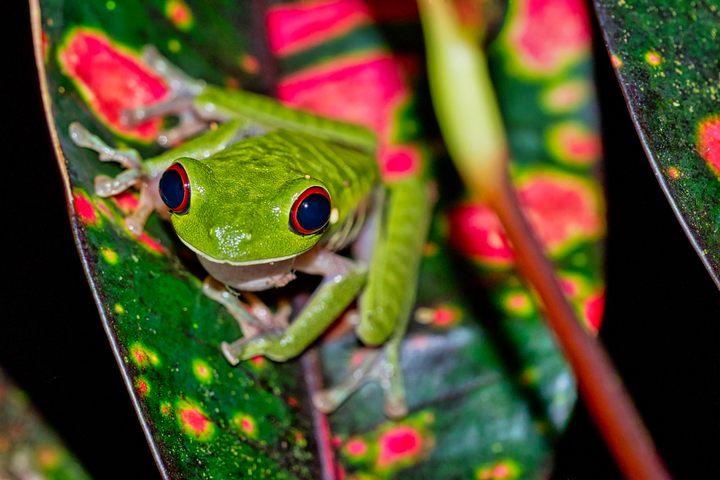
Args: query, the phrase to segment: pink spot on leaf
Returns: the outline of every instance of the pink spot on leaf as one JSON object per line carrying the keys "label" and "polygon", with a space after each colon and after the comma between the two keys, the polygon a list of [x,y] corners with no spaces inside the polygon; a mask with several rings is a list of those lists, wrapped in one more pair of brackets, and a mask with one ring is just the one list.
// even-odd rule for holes
{"label": "pink spot on leaf", "polygon": [[654,51],[650,51],[645,54],[645,58],[646,62],[652,66],[659,66],[662,62],[662,57]]}
{"label": "pink spot on leaf", "polygon": [[302,108],[324,116],[362,125],[374,131],[380,143],[378,153],[381,171],[390,180],[413,174],[420,168],[420,153],[415,147],[408,145],[393,145],[396,111],[410,98],[398,60],[382,52],[361,56],[348,57],[305,70],[282,80],[277,89],[278,98],[290,105]]}
{"label": "pink spot on leaf", "polygon": [[159,131],[161,119],[154,119],[134,127],[126,127],[121,120],[123,111],[153,104],[164,98],[168,91],[162,80],[153,73],[143,64],[138,55],[129,52],[115,45],[105,36],[92,30],[75,29],[58,52],[58,60],[63,70],[75,83],[90,107],[104,123],[116,133],[146,141],[154,139]]}
{"label": "pink spot on leaf", "polygon": [[256,57],[248,54],[244,54],[242,58],[241,63],[242,68],[249,73],[254,74],[258,73],[259,69],[259,63]]}
{"label": "pink spot on leaf", "polygon": [[112,211],[111,211],[106,203],[101,199],[96,199],[95,204],[96,208],[109,219],[114,220],[114,216]]}
{"label": "pink spot on leaf", "polygon": [[447,324],[453,322],[456,317],[455,312],[450,309],[446,308],[440,308],[436,310],[435,319],[435,323],[442,325]]}
{"label": "pink spot on leaf", "polygon": [[712,116],[703,120],[699,125],[697,138],[698,152],[715,172],[716,174],[720,175],[720,116]]}
{"label": "pink spot on leaf", "polygon": [[[563,178],[543,174],[539,174],[518,186],[519,201],[537,237],[548,251],[555,253],[577,241],[594,237],[602,233],[604,225],[597,196],[584,182],[571,178]],[[509,265],[514,262],[514,253],[500,221],[488,205],[481,203],[466,203],[448,212],[450,242],[460,251],[484,264],[498,266]]]}
{"label": "pink spot on leaf", "polygon": [[508,305],[510,309],[515,310],[520,310],[526,308],[529,304],[527,296],[520,293],[518,293],[511,296],[508,300]]}
{"label": "pink spot on leaf", "polygon": [[602,322],[604,310],[605,296],[603,291],[589,296],[585,301],[582,308],[584,318],[592,331],[596,333],[599,329]]}
{"label": "pink spot on leaf", "polygon": [[403,460],[411,459],[421,453],[422,447],[422,436],[416,429],[406,425],[399,425],[391,429],[382,435],[379,439],[379,454],[377,464],[379,468],[385,468]]}
{"label": "pink spot on leaf", "polygon": [[130,190],[126,190],[110,198],[113,199],[112,200],[125,215],[128,215],[134,212],[138,207],[139,202],[137,193]]}
{"label": "pink spot on leaf", "polygon": [[568,278],[560,278],[559,283],[562,291],[564,295],[571,298],[577,296],[580,290],[580,286],[577,282],[572,279]]}
{"label": "pink spot on leaf", "polygon": [[260,356],[252,357],[249,361],[252,365],[258,368],[262,368],[264,366],[266,362],[264,357]]}
{"label": "pink spot on leaf", "polygon": [[354,368],[359,367],[363,362],[367,354],[367,350],[363,349],[358,349],[351,355],[350,360],[350,365]]}
{"label": "pink spot on leaf", "polygon": [[507,478],[510,474],[510,470],[507,465],[501,463],[501,464],[497,465],[493,468],[492,473],[494,479],[503,479]]}
{"label": "pink spot on leaf", "polygon": [[181,409],[181,421],[193,432],[198,436],[205,434],[209,428],[209,421],[197,408],[191,407],[189,408]]}
{"label": "pink spot on leaf", "polygon": [[41,34],[41,40],[42,54],[44,62],[47,62],[48,58],[48,52],[49,42],[47,33],[43,30]]}
{"label": "pink spot on leaf", "polygon": [[409,343],[413,350],[420,351],[424,351],[429,347],[430,343],[430,337],[426,335],[420,335],[412,337],[410,340],[409,338]]}
{"label": "pink spot on leaf", "polygon": [[382,174],[384,178],[390,180],[398,178],[403,178],[416,173],[419,169],[421,164],[420,154],[416,148],[409,146],[389,145],[380,149],[379,154],[381,161]]}
{"label": "pink spot on leaf", "polygon": [[146,380],[138,380],[137,385],[138,390],[142,396],[146,396],[149,392],[149,386]]}
{"label": "pink spot on leaf", "polygon": [[358,457],[364,456],[368,452],[368,447],[366,443],[362,440],[358,439],[353,439],[348,442],[345,447],[346,452],[349,456]]}
{"label": "pink spot on leaf", "polygon": [[581,0],[523,0],[516,3],[516,13],[510,24],[508,38],[510,45],[510,53],[516,57],[517,64],[522,70],[532,74],[548,76],[556,73],[561,69],[590,52],[591,32],[586,4]]}
{"label": "pink spot on leaf", "polygon": [[159,254],[164,254],[168,253],[167,249],[156,240],[151,237],[145,232],[144,232],[138,237],[138,241],[143,245],[148,248],[151,252]]}
{"label": "pink spot on leaf", "polygon": [[97,223],[99,219],[91,200],[81,191],[76,189],[73,194],[73,198],[76,212],[81,222],[85,224],[93,224]]}
{"label": "pink spot on leaf", "polygon": [[602,152],[602,145],[599,133],[577,122],[567,122],[559,125],[550,130],[548,137],[549,147],[554,156],[560,160],[566,162],[581,165],[593,163],[599,160]]}
{"label": "pink spot on leaf", "polygon": [[188,6],[182,0],[170,0],[166,2],[165,9],[165,15],[177,28],[183,31],[189,30],[193,25],[193,16]]}
{"label": "pink spot on leaf", "polygon": [[251,434],[254,430],[254,426],[252,422],[248,419],[243,419],[241,422],[241,428],[245,431]]}
{"label": "pink spot on leaf", "polygon": [[271,51],[277,55],[281,56],[290,54],[322,43],[332,38],[338,37],[349,32],[356,27],[369,22],[370,18],[367,6],[360,0],[325,0],[274,6],[267,12],[266,23]]}

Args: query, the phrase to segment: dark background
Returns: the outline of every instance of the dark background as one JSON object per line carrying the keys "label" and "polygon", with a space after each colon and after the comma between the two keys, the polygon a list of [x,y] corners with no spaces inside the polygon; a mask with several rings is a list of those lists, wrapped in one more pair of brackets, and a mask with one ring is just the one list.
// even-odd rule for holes
{"label": "dark background", "polygon": [[[61,178],[55,160],[43,114],[32,49],[28,5],[21,0],[5,1],[0,15],[2,42],[1,122],[2,128],[2,229],[3,243],[0,312],[0,364],[21,385],[93,476],[99,479],[160,478],[111,352],[78,257],[69,224]],[[596,34],[597,72],[604,128],[609,225],[607,249],[607,304],[601,336],[675,479],[718,479],[720,466],[720,295],[681,229],[655,179],[634,130],[604,47]],[[554,480],[620,479],[584,408],[579,406],[558,448]]]}

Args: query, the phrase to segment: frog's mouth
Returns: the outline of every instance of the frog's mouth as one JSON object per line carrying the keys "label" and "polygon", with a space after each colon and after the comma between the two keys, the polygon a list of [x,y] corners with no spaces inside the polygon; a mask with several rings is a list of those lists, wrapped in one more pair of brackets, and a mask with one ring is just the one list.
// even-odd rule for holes
{"label": "frog's mouth", "polygon": [[222,263],[237,266],[247,266],[256,265],[279,262],[293,258],[303,254],[310,250],[312,246],[307,249],[297,253],[279,257],[242,261],[235,261],[224,259],[219,259],[202,252],[178,235],[178,237],[181,241],[185,245],[199,256],[216,263]]}

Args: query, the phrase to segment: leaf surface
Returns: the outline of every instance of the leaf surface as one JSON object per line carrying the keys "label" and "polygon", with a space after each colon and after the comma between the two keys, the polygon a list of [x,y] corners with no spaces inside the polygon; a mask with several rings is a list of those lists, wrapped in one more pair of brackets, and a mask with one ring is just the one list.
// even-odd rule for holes
{"label": "leaf surface", "polygon": [[595,5],[609,52],[633,119],[655,174],[683,228],[716,284],[720,286],[720,145],[720,101],[717,78],[720,51],[715,40],[720,19],[718,2],[627,1],[611,2],[596,0]]}
{"label": "leaf surface", "polygon": [[[572,376],[542,321],[535,301],[514,272],[512,251],[492,213],[465,198],[450,161],[425,142],[436,134],[425,89],[420,27],[413,4],[335,0],[308,3],[203,1],[124,2],[42,0],[35,29],[50,109],[77,243],[103,322],[154,455],[165,478],[221,478],[240,475],[255,478],[544,478],[551,467],[552,444],[566,422],[576,397]],[[418,301],[402,353],[410,416],[391,422],[382,415],[379,387],[365,386],[335,413],[325,417],[312,409],[308,395],[321,384],[336,384],[362,357],[354,336],[342,336],[301,359],[281,364],[257,358],[231,368],[218,351],[220,342],[241,336],[235,320],[201,293],[202,272],[168,226],[152,215],[143,236],[136,240],[123,227],[122,219],[138,200],[133,192],[105,200],[94,195],[93,180],[97,174],[118,175],[119,166],[99,162],[96,153],[77,147],[68,136],[67,125],[77,120],[110,144],[136,147],[146,159],[162,150],[150,142],[162,125],[150,122],[132,130],[119,123],[119,111],[162,98],[168,88],[139,62],[138,49],[151,43],[189,75],[219,85],[273,94],[289,104],[369,126],[378,133],[380,170],[388,181],[429,170],[437,179],[440,198],[422,265]],[[597,329],[602,310],[601,241],[604,231],[602,200],[594,172],[600,156],[587,34],[589,26],[582,2],[550,0],[575,30],[553,42],[542,41],[543,31],[526,32],[529,18],[543,13],[526,0],[513,5],[504,29],[491,48],[491,64],[511,142],[519,191],[540,235],[559,266],[567,292],[590,328]],[[529,62],[517,53],[514,36],[538,58]],[[299,280],[290,285],[293,293],[308,288]]]}

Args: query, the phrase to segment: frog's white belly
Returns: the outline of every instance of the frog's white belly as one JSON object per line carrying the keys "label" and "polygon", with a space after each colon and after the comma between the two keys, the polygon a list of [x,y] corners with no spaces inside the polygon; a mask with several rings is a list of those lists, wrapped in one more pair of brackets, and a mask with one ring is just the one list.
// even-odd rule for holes
{"label": "frog's white belly", "polygon": [[244,291],[261,291],[276,287],[282,287],[295,278],[292,268],[297,256],[281,260],[269,261],[265,263],[257,263],[250,265],[237,265],[215,262],[198,254],[200,262],[210,275],[233,289]]}

